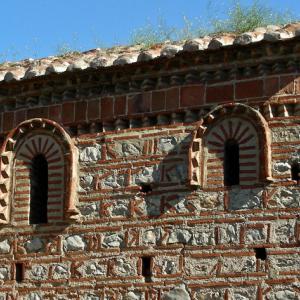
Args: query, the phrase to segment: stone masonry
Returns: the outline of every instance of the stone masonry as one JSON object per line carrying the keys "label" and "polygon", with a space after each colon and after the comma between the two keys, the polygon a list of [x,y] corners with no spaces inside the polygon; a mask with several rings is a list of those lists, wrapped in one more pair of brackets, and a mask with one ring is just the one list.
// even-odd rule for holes
{"label": "stone masonry", "polygon": [[[228,34],[189,41],[161,44],[146,50],[138,46],[124,47],[103,51],[98,49],[78,54],[5,64],[0,67],[0,136],[2,144],[0,162],[0,300],[80,299],[92,300],[300,300],[300,187],[293,168],[300,166],[300,23],[282,27],[272,26],[241,35]],[[31,165],[35,155],[43,155],[48,165],[47,223],[31,225],[29,220],[32,197]],[[233,139],[239,148],[239,184],[228,186],[224,185],[225,142]]]}

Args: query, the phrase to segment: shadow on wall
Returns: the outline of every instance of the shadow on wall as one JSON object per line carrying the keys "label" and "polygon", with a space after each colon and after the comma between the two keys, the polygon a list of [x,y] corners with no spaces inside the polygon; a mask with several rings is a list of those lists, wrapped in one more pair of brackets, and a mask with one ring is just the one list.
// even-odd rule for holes
{"label": "shadow on wall", "polygon": [[163,154],[165,155],[158,165],[151,167],[145,166],[144,170],[133,178],[136,185],[140,186],[140,192],[135,195],[136,198],[142,197],[145,202],[145,208],[146,215],[150,218],[159,218],[169,214],[190,213],[195,209],[189,205],[188,195],[192,188],[188,185],[188,161],[189,149],[192,137],[189,133],[185,138],[181,139],[177,136],[164,137],[160,138],[158,146]]}

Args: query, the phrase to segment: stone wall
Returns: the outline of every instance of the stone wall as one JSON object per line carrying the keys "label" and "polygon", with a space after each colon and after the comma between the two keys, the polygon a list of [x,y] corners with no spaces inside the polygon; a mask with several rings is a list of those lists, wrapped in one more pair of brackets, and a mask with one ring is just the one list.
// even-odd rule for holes
{"label": "stone wall", "polygon": [[[248,62],[244,55],[244,61],[237,68],[224,61],[213,70],[205,71],[207,77],[194,74],[195,70],[185,71],[170,60],[167,74],[154,70],[145,90],[131,91],[109,90],[104,97],[71,76],[64,87],[65,77],[45,78],[43,82],[21,82],[18,89],[13,89],[14,83],[7,83],[11,98],[0,97],[5,106],[1,113],[3,146],[1,159],[0,206],[10,201],[10,217],[0,230],[0,300],[21,299],[31,300],[50,299],[119,300],[235,300],[268,299],[273,300],[300,299],[299,268],[300,188],[297,182],[291,179],[291,165],[299,162],[300,135],[299,120],[299,74],[296,65],[280,62],[278,57],[273,58],[272,67],[268,69],[262,60]],[[28,197],[20,204],[15,193],[27,179],[19,171],[18,141],[23,127],[19,123],[30,118],[42,118],[35,128],[36,121],[28,121],[26,130],[35,130],[40,134],[54,134],[48,141],[57,141],[55,137],[60,128],[56,125],[47,130],[47,118],[59,122],[66,136],[58,143],[64,150],[58,154],[64,169],[60,174],[65,194],[59,197],[48,224],[28,225]],[[191,165],[191,152],[198,156],[209,135],[195,136],[201,126],[206,126],[207,132],[222,133],[222,127],[214,113],[218,104],[220,120],[230,120],[231,109],[237,114],[235,102],[249,108],[239,118],[235,116],[235,127],[249,110],[261,115],[268,129],[269,139],[265,137],[255,124],[243,127],[245,132],[249,132],[256,138],[248,146],[255,156],[254,179],[238,186],[224,187],[221,163],[218,184],[207,184],[203,181],[191,182],[191,169],[201,172],[206,166],[199,155],[196,165]],[[27,156],[35,145],[31,139],[25,139],[23,148]],[[34,89],[35,99],[21,104],[20,95],[30,94]],[[145,275],[145,257],[149,260],[150,275]],[[51,91],[51,96],[45,103],[44,90]],[[116,74],[114,85],[125,83]],[[220,59],[208,55],[212,65]],[[138,80],[139,88],[146,84],[144,78]],[[53,82],[65,92],[55,91]],[[192,148],[196,137],[200,148]],[[12,167],[8,173],[2,167],[7,165]],[[133,79],[129,78],[125,86],[131,86]],[[212,180],[215,175],[212,171],[209,176]],[[97,82],[104,89],[106,84]],[[84,94],[80,87],[89,91]],[[13,106],[6,104],[12,99]],[[12,178],[6,186],[7,177]],[[36,144],[40,136],[35,135]],[[146,72],[139,76],[148,77]],[[151,80],[158,84],[151,86]],[[76,218],[69,217],[76,212]]]}
{"label": "stone wall", "polygon": [[[0,295],[5,299],[13,299],[16,293],[23,299],[257,299],[298,299],[297,278],[299,271],[298,255],[299,231],[298,217],[300,206],[298,194],[300,190],[296,184],[290,180],[290,160],[298,158],[298,142],[289,142],[289,148],[284,137],[300,131],[297,126],[286,126],[279,131],[277,126],[272,127],[273,171],[275,182],[266,186],[244,189],[236,188],[211,191],[193,190],[187,185],[187,165],[192,126],[177,125],[143,130],[107,134],[104,139],[96,135],[77,137],[76,143],[79,150],[80,176],[78,208],[82,216],[79,223],[70,226],[56,224],[52,226],[18,226],[2,229],[0,247],[1,258],[0,273],[2,284]],[[146,283],[142,273],[141,259],[145,256],[152,256],[152,273],[151,282]],[[14,262],[22,262],[24,266],[24,280],[21,284],[14,281]],[[267,248],[267,260],[256,259],[255,248]],[[152,192],[142,193],[140,187],[144,184],[151,184]],[[182,296],[175,298],[175,293]]]}

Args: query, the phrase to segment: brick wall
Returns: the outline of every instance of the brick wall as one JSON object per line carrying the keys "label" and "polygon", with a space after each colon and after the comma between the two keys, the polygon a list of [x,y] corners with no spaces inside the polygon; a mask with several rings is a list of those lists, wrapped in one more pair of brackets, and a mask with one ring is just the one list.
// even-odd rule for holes
{"label": "brick wall", "polygon": [[193,109],[220,103],[236,101],[239,102],[263,102],[273,98],[292,99],[300,94],[299,81],[297,72],[285,75],[276,75],[245,79],[239,78],[224,83],[223,81],[214,83],[188,85],[163,89],[141,93],[132,93],[123,95],[99,97],[95,100],[87,101],[69,101],[65,103],[28,108],[5,112],[1,114],[2,131],[6,132],[12,129],[25,120],[38,117],[47,118],[65,125],[78,124],[107,120],[145,115],[154,115],[158,113],[182,111],[189,109]]}
{"label": "brick wall", "polygon": [[[83,299],[87,300],[126,299],[154,300],[179,299],[250,299],[299,299],[299,235],[300,189],[298,183],[291,179],[291,164],[299,162],[299,74],[294,72],[255,76],[235,76],[230,80],[219,80],[198,84],[180,85],[141,92],[107,96],[88,100],[71,100],[60,103],[21,108],[1,112],[3,137],[7,143],[6,133],[23,121],[32,118],[46,118],[57,122],[67,130],[77,155],[74,163],[78,169],[71,185],[62,185],[67,193],[73,192],[72,198],[81,216],[72,222],[61,217],[68,198],[61,197],[52,211],[54,218],[44,225],[28,225],[28,190],[21,206],[16,192],[23,191],[22,184],[29,178],[17,155],[12,161],[11,184],[8,192],[11,203],[11,222],[0,229],[0,299]],[[232,121],[237,131],[239,119],[247,115],[245,111],[232,119],[227,104],[241,103],[260,114],[268,128],[269,138],[261,145],[262,134],[255,122],[246,124],[247,132],[255,137],[249,146],[255,157],[255,180],[237,186],[225,187],[222,181],[222,162],[219,166],[220,174],[209,173],[210,180],[219,179],[219,184],[191,184],[190,152],[196,132],[204,123],[208,132],[222,133],[222,122]],[[268,158],[261,154],[267,142],[272,160],[268,161],[270,173],[263,171],[264,176],[259,175]],[[32,140],[26,138],[23,146],[27,156],[34,146]],[[199,136],[198,155],[209,136]],[[216,104],[221,106],[219,119],[213,119]],[[198,164],[191,167],[201,170],[203,161],[199,155]],[[10,135],[18,144],[18,135]],[[72,167],[62,160],[60,155],[62,165]],[[34,135],[37,144],[39,135]]]}

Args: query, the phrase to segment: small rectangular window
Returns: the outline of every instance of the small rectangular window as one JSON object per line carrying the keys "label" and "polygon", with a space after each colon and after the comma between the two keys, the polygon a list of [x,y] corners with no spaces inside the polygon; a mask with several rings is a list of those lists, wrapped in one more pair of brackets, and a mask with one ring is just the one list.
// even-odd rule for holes
{"label": "small rectangular window", "polygon": [[16,263],[15,266],[15,280],[19,283],[23,282],[24,278],[24,264],[22,263]]}
{"label": "small rectangular window", "polygon": [[151,269],[152,265],[152,257],[148,256],[144,256],[146,257],[142,257],[142,274],[144,277],[146,282],[150,282],[151,281],[152,271]]}
{"label": "small rectangular window", "polygon": [[265,248],[256,248],[254,249],[256,257],[256,258],[262,260],[266,260],[267,258],[267,252]]}
{"label": "small rectangular window", "polygon": [[300,182],[300,167],[298,163],[293,163],[291,167],[291,172],[292,180],[296,181],[298,185]]}

